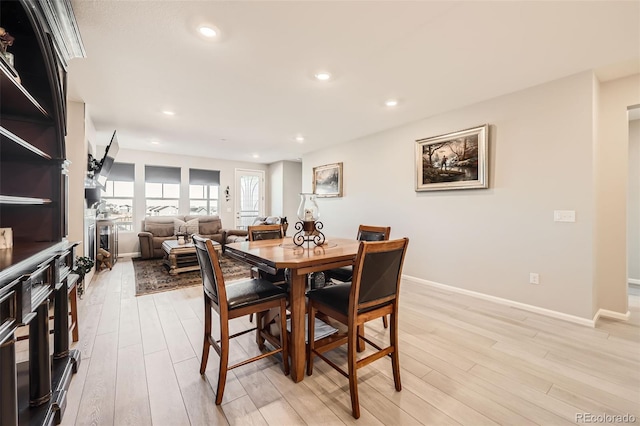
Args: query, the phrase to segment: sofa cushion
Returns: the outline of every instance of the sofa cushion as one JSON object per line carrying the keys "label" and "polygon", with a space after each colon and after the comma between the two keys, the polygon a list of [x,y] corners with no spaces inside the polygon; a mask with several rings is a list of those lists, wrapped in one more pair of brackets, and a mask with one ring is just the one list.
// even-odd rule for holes
{"label": "sofa cushion", "polygon": [[174,219],[173,223],[174,225],[174,235],[185,232],[190,235],[199,233],[199,218],[195,218],[185,222],[185,221],[178,219]]}
{"label": "sofa cushion", "polygon": [[154,250],[161,250],[163,242],[169,240],[175,240],[175,236],[171,236],[167,237],[156,237],[152,239],[152,245]]}
{"label": "sofa cushion", "polygon": [[150,232],[153,236],[158,237],[168,237],[174,235],[174,227],[173,223],[153,223],[145,222],[145,231]]}
{"label": "sofa cushion", "polygon": [[217,216],[203,216],[199,221],[199,234],[204,235],[209,235],[220,234],[222,227],[220,218]]}

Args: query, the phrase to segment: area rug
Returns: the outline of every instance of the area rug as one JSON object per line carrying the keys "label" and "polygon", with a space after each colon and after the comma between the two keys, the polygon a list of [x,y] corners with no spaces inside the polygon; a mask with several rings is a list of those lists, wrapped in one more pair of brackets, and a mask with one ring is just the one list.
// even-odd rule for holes
{"label": "area rug", "polygon": [[[163,263],[162,259],[153,259],[147,260],[133,259],[133,263],[136,282],[136,296],[152,293],[167,291],[176,289],[180,287],[185,287],[197,285],[202,285],[202,278],[199,270],[195,271],[181,273],[177,275],[170,275],[167,268]],[[250,266],[247,264],[223,255],[219,259],[225,282],[250,277]]]}

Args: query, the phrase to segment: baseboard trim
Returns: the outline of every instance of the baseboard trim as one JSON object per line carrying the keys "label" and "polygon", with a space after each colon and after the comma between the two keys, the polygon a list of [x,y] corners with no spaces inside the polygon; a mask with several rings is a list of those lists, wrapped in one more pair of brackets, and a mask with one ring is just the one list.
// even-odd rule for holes
{"label": "baseboard trim", "polygon": [[142,256],[140,252],[132,252],[130,253],[120,253],[118,254],[118,258],[129,257],[134,258]]}
{"label": "baseboard trim", "polygon": [[604,309],[599,309],[594,317],[594,323],[600,318],[607,318],[624,321],[628,321],[630,318],[630,311],[627,311],[625,314],[617,312]]}
{"label": "baseboard trim", "polygon": [[591,319],[583,318],[544,308],[494,296],[478,292],[460,288],[423,279],[402,274],[402,278],[432,287],[441,289],[452,292],[466,295],[493,302],[499,304],[524,310],[554,318],[590,327],[595,327],[595,322],[597,318]]}
{"label": "baseboard trim", "polygon": [[640,279],[638,279],[628,278],[628,283],[631,284],[640,286]]}

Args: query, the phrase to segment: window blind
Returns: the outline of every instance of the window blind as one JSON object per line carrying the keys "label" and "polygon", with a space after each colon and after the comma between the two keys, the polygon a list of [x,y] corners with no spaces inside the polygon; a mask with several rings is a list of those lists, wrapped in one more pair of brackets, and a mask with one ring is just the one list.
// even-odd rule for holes
{"label": "window blind", "polygon": [[179,184],[181,181],[181,169],[178,167],[154,166],[145,166],[145,183],[162,183]]}
{"label": "window blind", "polygon": [[114,162],[108,177],[108,180],[115,181],[124,181],[133,182],[135,179],[135,165],[127,163],[116,163]]}
{"label": "window blind", "polygon": [[193,185],[219,185],[220,179],[220,171],[215,170],[189,169],[189,183]]}

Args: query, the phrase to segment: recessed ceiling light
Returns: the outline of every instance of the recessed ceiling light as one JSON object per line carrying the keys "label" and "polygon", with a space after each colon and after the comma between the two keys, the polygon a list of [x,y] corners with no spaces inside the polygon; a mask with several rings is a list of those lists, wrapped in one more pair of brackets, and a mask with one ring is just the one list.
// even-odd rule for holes
{"label": "recessed ceiling light", "polygon": [[253,154],[252,157],[255,158],[259,158],[259,154]]}
{"label": "recessed ceiling light", "polygon": [[175,114],[175,112],[169,110],[165,110],[161,112],[163,112],[163,114],[170,116],[174,116]]}
{"label": "recessed ceiling light", "polygon": [[385,101],[385,105],[389,107],[394,107],[398,105],[398,100],[396,99],[389,99]]}
{"label": "recessed ceiling light", "polygon": [[156,140],[153,140],[149,142],[154,145],[159,145],[160,143],[160,142]]}
{"label": "recessed ceiling light", "polygon": [[203,25],[198,28],[199,33],[203,36],[209,38],[213,38],[217,36],[218,35],[218,31],[212,27]]}
{"label": "recessed ceiling light", "polygon": [[303,136],[299,135],[300,136],[296,136],[295,140],[300,143],[304,142],[305,138]]}
{"label": "recessed ceiling light", "polygon": [[315,78],[320,81],[327,81],[331,79],[331,74],[323,71],[324,72],[319,72],[314,75]]}

